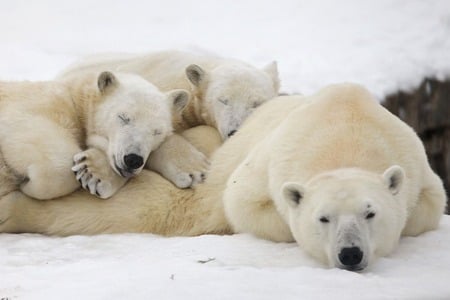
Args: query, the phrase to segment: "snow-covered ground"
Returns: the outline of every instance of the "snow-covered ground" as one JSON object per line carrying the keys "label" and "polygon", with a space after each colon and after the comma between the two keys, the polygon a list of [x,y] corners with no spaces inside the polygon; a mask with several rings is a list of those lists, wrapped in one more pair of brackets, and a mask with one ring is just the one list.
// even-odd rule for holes
{"label": "snow-covered ground", "polygon": [[[99,52],[140,52],[171,48],[208,51],[241,59],[261,67],[272,60],[278,60],[283,91],[309,94],[328,83],[350,81],[363,83],[380,99],[389,92],[414,86],[425,76],[450,77],[450,2],[446,0],[311,1],[289,0],[191,1],[181,0],[148,1],[126,0],[67,1],[47,0],[0,0],[0,80],[28,79],[32,80],[51,79],[64,67],[83,55]],[[440,229],[416,238],[402,239],[398,250],[389,257],[380,259],[373,267],[362,274],[333,269],[325,269],[310,259],[294,244],[279,244],[254,238],[248,235],[220,236],[204,236],[192,238],[164,238],[152,235],[123,235],[57,238],[34,235],[0,235],[0,299],[271,299],[450,299],[450,217],[445,215]]]}
{"label": "snow-covered ground", "polygon": [[397,251],[389,257],[378,260],[372,268],[361,274],[337,269],[326,269],[314,262],[294,244],[274,243],[242,234],[230,236],[204,236],[189,238],[164,238],[153,235],[134,234],[106,235],[92,237],[76,236],[65,238],[44,237],[37,235],[0,235],[0,299],[200,299],[327,299],[415,299],[419,300],[450,299],[450,217],[446,216],[440,229],[416,238],[403,238]]}

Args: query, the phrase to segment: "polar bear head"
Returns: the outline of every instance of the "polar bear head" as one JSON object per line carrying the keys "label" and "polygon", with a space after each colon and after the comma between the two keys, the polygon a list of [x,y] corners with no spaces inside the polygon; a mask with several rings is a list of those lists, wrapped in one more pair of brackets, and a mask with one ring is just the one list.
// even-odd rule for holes
{"label": "polar bear head", "polygon": [[288,202],[289,218],[289,225],[295,239],[301,248],[320,261],[333,267],[356,271],[363,270],[377,257],[389,254],[397,244],[406,219],[406,212],[396,195],[400,193],[404,176],[402,168],[398,166],[392,166],[382,174],[376,174],[358,169],[342,169],[318,175],[308,182],[304,186],[294,182],[285,183],[281,190],[282,197]]}
{"label": "polar bear head", "polygon": [[136,75],[121,73],[102,72],[98,77],[98,89],[101,95],[100,99],[94,109],[92,129],[96,135],[103,137],[108,141],[107,153],[110,164],[117,173],[124,177],[130,177],[140,173],[151,151],[155,150],[173,131],[172,122],[172,113],[181,113],[188,101],[190,95],[184,90],[176,90],[166,93],[162,93],[152,84]]}
{"label": "polar bear head", "polygon": [[199,100],[203,102],[200,106],[202,109],[202,116],[208,125],[213,126],[218,129],[221,135],[224,140],[233,135],[253,110],[268,100],[273,98],[278,94],[279,84],[277,65],[275,61],[261,70],[239,62],[220,65],[208,72],[197,65],[191,65],[186,68],[186,73],[189,80],[191,82]]}

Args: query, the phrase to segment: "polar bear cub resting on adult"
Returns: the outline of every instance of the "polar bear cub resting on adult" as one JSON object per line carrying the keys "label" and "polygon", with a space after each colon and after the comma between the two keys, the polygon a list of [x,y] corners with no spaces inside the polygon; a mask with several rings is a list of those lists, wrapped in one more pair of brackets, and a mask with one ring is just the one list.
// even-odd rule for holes
{"label": "polar bear cub resting on adult", "polygon": [[279,82],[277,66],[275,62],[268,64],[264,69],[259,69],[241,61],[203,54],[179,51],[163,51],[140,55],[128,55],[112,54],[89,57],[70,67],[62,73],[61,77],[66,77],[89,70],[99,71],[104,69],[135,73],[150,81],[163,91],[174,89],[185,89],[191,92],[192,98],[187,107],[182,113],[182,117],[175,120],[175,130],[185,129],[200,125],[208,125],[218,129],[224,140],[236,132],[242,123],[254,109],[278,94]]}
{"label": "polar bear cub resting on adult", "polygon": [[[72,192],[79,187],[79,182],[92,193],[102,198],[108,198],[131,177],[138,174],[143,168],[147,158],[172,132],[172,111],[180,113],[188,102],[188,91],[178,90],[165,94],[148,82],[134,74],[103,72],[85,74],[64,82],[0,82],[0,168],[3,176],[0,180],[0,191],[3,195],[8,189],[20,187],[21,192],[38,199],[48,199],[58,197]],[[96,168],[96,164],[110,166],[119,176],[111,177],[114,181],[102,181],[104,168]],[[72,169],[73,159],[75,163]]]}

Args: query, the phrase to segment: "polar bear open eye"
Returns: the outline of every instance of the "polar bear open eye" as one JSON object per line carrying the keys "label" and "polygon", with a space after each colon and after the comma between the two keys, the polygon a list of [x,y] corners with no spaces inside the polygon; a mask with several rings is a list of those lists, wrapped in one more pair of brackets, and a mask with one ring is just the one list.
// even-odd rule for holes
{"label": "polar bear open eye", "polygon": [[155,136],[160,135],[162,134],[162,130],[160,129],[155,129],[153,132],[154,137]]}
{"label": "polar bear open eye", "polygon": [[130,118],[125,114],[119,114],[118,117],[121,121],[123,125],[129,124],[130,122]]}
{"label": "polar bear open eye", "polygon": [[366,216],[365,218],[368,219],[370,219],[374,218],[376,214],[373,212],[369,212]]}
{"label": "polar bear open eye", "polygon": [[322,223],[329,223],[329,218],[328,218],[324,216],[323,216],[318,220]]}
{"label": "polar bear open eye", "polygon": [[229,100],[228,99],[220,98],[219,97],[218,101],[225,105],[229,105]]}

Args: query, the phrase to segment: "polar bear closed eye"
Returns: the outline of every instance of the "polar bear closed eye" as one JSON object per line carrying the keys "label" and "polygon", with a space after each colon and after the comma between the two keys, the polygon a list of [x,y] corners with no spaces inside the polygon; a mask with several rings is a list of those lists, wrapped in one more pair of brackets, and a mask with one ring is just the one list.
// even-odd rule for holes
{"label": "polar bear closed eye", "polygon": [[251,113],[260,105],[277,96],[279,88],[279,82],[277,64],[273,62],[260,69],[238,60],[219,57],[213,55],[178,51],[163,51],[140,55],[102,54],[86,58],[70,67],[61,74],[62,78],[81,72],[108,69],[138,74],[155,85],[163,91],[180,88],[190,91],[192,98],[180,118],[175,119],[175,131],[183,130],[200,125],[209,125],[219,130],[223,140],[225,140],[234,134]]}
{"label": "polar bear closed eye", "polygon": [[230,137],[237,132],[240,126],[255,109],[267,101],[275,97],[278,91],[278,74],[276,62],[270,64],[261,70],[255,68],[241,63],[229,62],[230,63],[220,65],[208,71],[199,66],[194,64],[187,67],[186,72],[188,78],[196,89],[201,92],[204,110],[203,114],[207,124],[216,127],[224,140]]}
{"label": "polar bear closed eye", "polygon": [[[157,171],[180,188],[192,187],[204,181],[209,164],[204,154],[190,144],[180,135],[184,130],[200,125],[208,125],[214,127],[219,131],[223,141],[235,134],[243,123],[255,109],[277,95],[279,88],[279,82],[277,64],[273,62],[262,68],[257,68],[238,60],[219,57],[210,54],[175,51],[170,50],[140,55],[106,54],[100,54],[85,58],[69,67],[60,74],[59,78],[69,78],[88,71],[101,71],[106,69],[110,70],[137,74],[155,85],[162,91],[169,91],[175,89],[183,89],[189,91],[191,96],[188,104],[181,114],[173,114],[173,123],[175,134],[170,138],[170,142],[150,156],[149,163],[153,170]],[[183,156],[179,152],[172,149],[183,149]]]}
{"label": "polar bear closed eye", "polygon": [[120,175],[125,178],[134,176],[141,171],[150,152],[158,148],[167,137],[172,134],[172,113],[181,113],[187,103],[188,99],[187,91],[177,90],[164,94],[151,84],[137,76],[128,74],[118,74],[116,79],[112,73],[105,72],[105,78],[99,77],[99,87],[105,99],[96,105],[91,122],[92,129],[88,135],[88,144],[92,144],[106,152],[112,168]]}
{"label": "polar bear closed eye", "polygon": [[[180,113],[188,102],[188,93],[182,89],[163,93],[147,81],[136,75],[106,72],[100,73],[87,73],[64,81],[48,82],[1,82],[0,87],[2,95],[0,113],[0,142],[2,153],[1,167],[10,171],[15,182],[25,194],[38,199],[50,199],[70,193],[79,187],[79,182],[92,193],[104,198],[111,196],[129,177],[136,175],[141,171],[150,153],[172,134],[172,117],[174,113]],[[111,181],[96,173],[94,156],[99,159],[103,156],[108,160],[111,167],[118,175]],[[71,171],[73,157],[76,163]]]}
{"label": "polar bear closed eye", "polygon": [[[81,181],[82,187],[103,198],[108,198],[113,194],[125,183],[127,179],[136,175],[144,168],[150,153],[158,148],[173,132],[172,119],[174,114],[180,114],[187,104],[189,99],[188,93],[183,90],[175,90],[165,93],[160,92],[157,88],[138,76],[119,73],[115,76],[109,72],[103,72],[98,79],[98,86],[104,98],[103,100],[98,102],[89,124],[91,129],[88,129],[87,140],[88,149],[79,153],[74,156],[75,165],[71,168],[76,174],[77,179]],[[104,169],[105,165],[101,163],[101,153],[91,148],[99,150],[105,154],[110,166],[120,178]]]}

